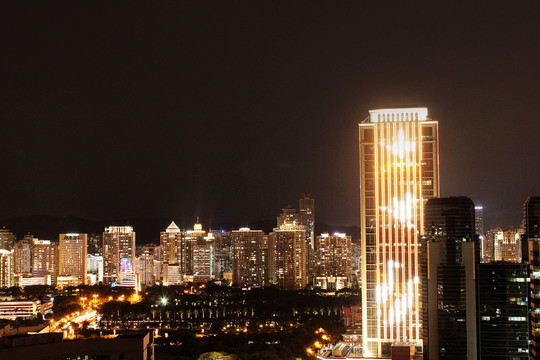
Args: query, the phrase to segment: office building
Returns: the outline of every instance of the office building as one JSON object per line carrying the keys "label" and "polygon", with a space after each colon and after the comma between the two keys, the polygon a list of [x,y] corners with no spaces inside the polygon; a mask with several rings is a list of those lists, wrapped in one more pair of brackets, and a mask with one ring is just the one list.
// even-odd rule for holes
{"label": "office building", "polygon": [[500,228],[496,228],[494,229],[490,229],[486,231],[482,240],[482,263],[489,263],[495,261],[495,242],[498,232],[503,230]]}
{"label": "office building", "polygon": [[261,230],[252,230],[248,228],[239,228],[241,229],[232,231],[232,250],[233,260],[232,264],[233,284],[241,286],[265,286],[269,285],[269,269],[268,264],[269,246],[268,236]]}
{"label": "office building", "polygon": [[58,278],[62,277],[63,284],[73,285],[86,284],[87,276],[87,234],[71,233],[59,234]]}
{"label": "office building", "polygon": [[479,339],[481,359],[500,360],[529,360],[529,350],[528,339],[529,335],[527,298],[528,286],[528,278],[526,265],[514,263],[490,263],[479,265],[479,293],[478,297],[479,305]]}
{"label": "office building", "polygon": [[192,244],[192,273],[194,282],[206,282],[214,279],[214,239],[212,233],[208,233],[208,235],[203,237],[199,236],[195,236]]}
{"label": "office building", "polygon": [[31,274],[32,270],[32,249],[34,238],[32,235],[26,235],[25,237],[17,242],[14,247],[14,267],[16,275],[22,275],[27,276]]}
{"label": "office building", "polygon": [[132,226],[111,226],[105,228],[103,235],[103,245],[104,279],[104,283],[111,284],[121,280],[122,272],[122,263],[125,271],[127,266],[132,268],[135,261],[135,233]]}
{"label": "office building", "polygon": [[104,272],[103,267],[103,256],[95,255],[91,254],[87,254],[87,276],[90,280],[88,284],[90,285],[103,283],[103,276]]}
{"label": "office building", "polygon": [[141,285],[148,286],[154,285],[156,282],[155,263],[154,265],[155,260],[152,251],[145,249],[142,254],[138,257],[136,262],[137,264],[137,273],[139,274],[140,280]]}
{"label": "office building", "polygon": [[87,238],[88,242],[88,246],[87,253],[90,254],[98,256],[102,256],[103,237],[102,233],[90,233]]}
{"label": "office building", "polygon": [[425,206],[425,229],[422,246],[421,266],[422,270],[421,282],[422,286],[423,335],[424,359],[428,360],[457,359],[478,359],[477,326],[477,275],[476,270],[480,259],[478,237],[475,231],[475,209],[472,200],[467,197],[431,198]]}
{"label": "office building", "polygon": [[327,290],[338,290],[348,286],[352,273],[352,244],[351,237],[343,233],[335,233],[331,235],[328,233],[324,233],[316,237],[315,250],[316,248],[315,286]]}
{"label": "office building", "polygon": [[529,197],[525,202],[523,208],[523,223],[524,233],[522,237],[524,245],[524,257],[523,261],[528,260],[530,282],[529,295],[530,332],[531,350],[531,356],[535,359],[540,357],[540,197]]}
{"label": "office building", "polygon": [[493,230],[488,231],[488,236],[493,239],[494,249],[494,261],[499,261],[512,262],[521,263],[521,238],[518,232],[511,229],[503,231],[501,228],[498,228]]}
{"label": "office building", "polygon": [[362,318],[363,348],[366,356],[390,356],[392,343],[403,342],[421,344],[420,273],[420,244],[423,231],[423,211],[425,203],[428,199],[439,196],[438,122],[430,120],[426,107],[372,109],[368,118],[359,124],[360,154],[362,277]]}
{"label": "office building", "polygon": [[9,251],[9,250],[0,249],[0,288],[5,288],[9,287],[14,286],[14,250]]}
{"label": "office building", "polygon": [[34,241],[32,255],[32,275],[36,277],[45,277],[49,276],[51,280],[51,284],[56,284],[56,279],[58,267],[58,261],[59,253],[58,246],[49,240],[41,240],[35,239]]}
{"label": "office building", "polygon": [[314,233],[315,229],[315,200],[312,198],[310,193],[302,193],[302,196],[299,200],[299,214],[298,216],[299,220],[299,224],[305,226],[306,230],[306,240],[313,250],[315,246],[315,237]]}
{"label": "office building", "polygon": [[289,290],[297,290],[306,288],[308,278],[307,273],[308,248],[306,240],[306,231],[305,226],[299,224],[297,215],[294,209],[286,208],[283,212],[277,219],[278,226],[274,230],[269,236],[270,246],[274,255],[274,260],[270,254],[270,269],[271,273],[275,273],[275,282],[279,288]]}
{"label": "office building", "polygon": [[160,237],[160,251],[162,256],[161,260],[163,263],[174,264],[178,264],[180,259],[180,246],[182,239],[182,235],[185,236],[175,223],[174,224],[174,220],[167,228],[164,232],[161,232]]}
{"label": "office building", "polygon": [[0,230],[0,249],[9,250],[13,250],[16,241],[16,237],[14,234],[4,227]]}

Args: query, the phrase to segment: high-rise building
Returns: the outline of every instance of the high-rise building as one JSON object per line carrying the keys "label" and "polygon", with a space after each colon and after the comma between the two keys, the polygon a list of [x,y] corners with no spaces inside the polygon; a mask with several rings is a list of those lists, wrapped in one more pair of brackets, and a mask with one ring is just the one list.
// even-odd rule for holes
{"label": "high-rise building", "polygon": [[529,239],[540,239],[540,197],[529,197],[526,201],[524,205],[524,215],[523,226],[526,238]]}
{"label": "high-rise building", "polygon": [[58,278],[62,277],[67,284],[71,285],[86,284],[87,276],[87,234],[71,233],[59,234],[59,250],[58,265],[59,263]]}
{"label": "high-rise building", "polygon": [[507,230],[503,231],[502,229],[498,228],[493,230],[488,231],[488,236],[493,239],[494,257],[494,261],[498,261],[515,262],[517,263],[521,262],[521,238],[518,232],[512,229]]}
{"label": "high-rise building", "polygon": [[330,290],[338,290],[348,285],[352,272],[352,244],[351,237],[343,233],[336,233],[332,234],[324,233],[316,237],[316,269],[315,286]]}
{"label": "high-rise building", "polygon": [[503,230],[500,228],[496,228],[494,229],[490,229],[486,231],[482,240],[482,263],[489,263],[495,261],[495,242],[498,232]]}
{"label": "high-rise building", "polygon": [[479,305],[479,335],[480,355],[481,359],[500,360],[529,360],[529,353],[528,336],[529,338],[527,295],[528,289],[527,265],[514,263],[490,263],[479,265],[479,293],[478,297]]}
{"label": "high-rise building", "polygon": [[304,289],[307,284],[307,267],[308,247],[306,241],[306,228],[302,225],[298,224],[298,219],[294,209],[283,209],[283,213],[277,218],[278,225],[269,236],[270,247],[273,254],[274,258],[270,254],[270,267],[272,274],[275,270],[275,281],[280,289],[294,290]]}
{"label": "high-rise building", "polygon": [[248,228],[239,228],[241,229],[232,231],[232,246],[233,262],[232,266],[233,284],[243,286],[265,286],[269,285],[269,275],[268,258],[269,254],[268,249],[269,242],[268,237],[262,230],[252,230]]}
{"label": "high-rise building", "polygon": [[87,253],[90,254],[97,256],[102,256],[103,233],[91,233],[89,234],[88,235],[88,246]]}
{"label": "high-rise building", "polygon": [[58,250],[58,246],[49,240],[41,240],[35,239],[32,254],[32,275],[38,277],[45,277],[50,276],[52,285],[56,283],[56,279],[58,267],[58,259],[59,255]]}
{"label": "high-rise building", "polygon": [[34,240],[33,235],[26,235],[25,237],[17,242],[14,247],[14,267],[15,275],[30,275],[32,271],[32,248]]}
{"label": "high-rise building", "polygon": [[479,260],[478,236],[475,232],[475,213],[473,201],[467,197],[431,198],[425,206],[425,231],[422,247],[422,295],[424,360],[453,359],[478,359],[477,326],[477,267]]}
{"label": "high-rise building", "polygon": [[208,233],[208,235],[203,237],[199,236],[194,237],[195,241],[192,242],[192,269],[193,281],[198,282],[206,282],[214,279],[214,239],[212,233]]}
{"label": "high-rise building", "polygon": [[88,253],[87,256],[87,278],[91,280],[87,284],[91,285],[103,283],[103,256],[95,255]]}
{"label": "high-rise building", "polygon": [[483,210],[483,206],[475,206],[475,224],[476,234],[480,236],[483,235],[484,231],[484,225],[483,217],[484,219]]}
{"label": "high-rise building", "polygon": [[312,198],[310,193],[302,193],[302,196],[299,200],[299,221],[300,225],[304,225],[306,229],[306,242],[310,245],[313,250],[315,246],[315,237],[314,233],[315,219],[315,200]]}
{"label": "high-rise building", "polygon": [[9,250],[13,250],[16,241],[16,237],[14,234],[4,227],[0,230],[0,249]]}
{"label": "high-rise building", "polygon": [[180,245],[182,240],[182,236],[186,237],[173,221],[171,223],[164,232],[161,232],[160,237],[161,259],[164,263],[173,264],[178,264],[180,259]]}
{"label": "high-rise building", "polygon": [[362,339],[365,356],[390,356],[392,343],[405,342],[421,345],[420,272],[420,241],[424,230],[423,211],[426,200],[439,196],[438,122],[431,120],[425,107],[393,108],[371,110],[368,118],[359,125],[360,149],[360,174],[362,270]]}
{"label": "high-rise building", "polygon": [[0,249],[0,288],[5,288],[10,287],[14,285],[14,250],[10,250]]}
{"label": "high-rise building", "polygon": [[227,274],[232,274],[233,270],[232,236],[232,233],[222,230],[220,231],[214,231],[213,235],[215,239],[214,256],[214,262],[215,272],[216,278],[220,279],[224,279]]}
{"label": "high-rise building", "polygon": [[105,228],[103,235],[104,280],[107,285],[121,280],[122,273],[133,271],[133,267],[135,260],[135,233],[132,226],[111,226]]}
{"label": "high-rise building", "polygon": [[154,256],[151,251],[147,249],[142,251],[144,252],[137,258],[137,273],[139,274],[140,280],[141,285],[149,286],[155,284],[156,281],[154,260]]}
{"label": "high-rise building", "polygon": [[524,246],[524,256],[523,263],[527,260],[530,280],[529,297],[530,330],[531,354],[534,359],[540,358],[540,197],[530,197],[524,202],[523,212],[524,216],[523,221],[524,234],[522,238]]}

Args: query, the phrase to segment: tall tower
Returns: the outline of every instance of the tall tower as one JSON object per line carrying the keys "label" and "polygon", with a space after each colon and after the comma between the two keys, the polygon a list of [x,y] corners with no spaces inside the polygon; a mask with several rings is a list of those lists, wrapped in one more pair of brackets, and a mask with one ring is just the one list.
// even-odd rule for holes
{"label": "tall tower", "polygon": [[523,225],[525,232],[523,239],[524,248],[527,250],[524,254],[523,262],[528,261],[528,276],[530,277],[528,298],[529,302],[529,315],[531,350],[531,356],[535,359],[540,357],[540,297],[536,294],[540,293],[540,196],[528,197],[524,204],[523,211],[524,216],[523,221]]}
{"label": "tall tower", "polygon": [[70,277],[73,279],[67,282],[71,285],[86,284],[87,270],[87,234],[71,233],[59,235],[59,277]]}
{"label": "tall tower", "polygon": [[104,277],[104,283],[109,284],[121,279],[122,272],[129,272],[131,266],[131,271],[135,260],[135,233],[132,226],[111,226],[106,228],[103,234],[103,255]]}
{"label": "tall tower", "polygon": [[313,250],[314,247],[315,239],[314,233],[315,219],[315,200],[312,198],[310,193],[302,193],[302,196],[299,200],[299,218],[300,224],[306,226],[306,240]]}
{"label": "tall tower", "polygon": [[392,344],[398,342],[421,343],[420,283],[420,240],[424,230],[423,211],[426,201],[439,195],[438,122],[430,120],[426,107],[372,109],[368,118],[359,125],[360,155],[360,181],[362,248],[362,339],[365,356],[389,356]]}
{"label": "tall tower", "polygon": [[160,234],[161,259],[164,263],[173,264],[179,264],[179,255],[180,245],[182,233],[176,224],[172,221],[165,231]]}
{"label": "tall tower", "polygon": [[477,266],[479,262],[478,236],[475,232],[475,213],[473,201],[467,197],[461,197],[438,198],[429,200],[425,207],[425,241],[422,246],[422,272],[421,281],[422,289],[423,333],[424,359],[434,360],[443,359],[478,359],[477,328]]}

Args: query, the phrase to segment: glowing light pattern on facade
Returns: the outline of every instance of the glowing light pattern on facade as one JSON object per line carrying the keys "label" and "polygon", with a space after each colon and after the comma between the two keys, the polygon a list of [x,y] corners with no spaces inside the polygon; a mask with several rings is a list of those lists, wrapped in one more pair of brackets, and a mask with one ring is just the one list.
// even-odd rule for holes
{"label": "glowing light pattern on facade", "polygon": [[401,342],[421,343],[420,282],[420,240],[423,230],[423,207],[428,198],[439,196],[437,122],[428,119],[427,108],[371,109],[369,120],[360,124],[360,160],[362,236],[362,275],[363,347],[366,353],[375,356],[386,356],[392,343]]}

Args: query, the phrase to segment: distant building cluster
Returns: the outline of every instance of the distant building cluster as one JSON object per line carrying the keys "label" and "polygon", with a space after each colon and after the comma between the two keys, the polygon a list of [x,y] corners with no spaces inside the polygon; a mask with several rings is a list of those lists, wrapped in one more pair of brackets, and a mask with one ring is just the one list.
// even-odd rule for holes
{"label": "distant building cluster", "polygon": [[283,209],[283,213],[277,217],[277,226],[268,235],[261,230],[242,228],[228,232],[211,230],[205,231],[198,219],[191,230],[181,229],[173,222],[161,232],[159,245],[136,246],[135,230],[130,226],[110,226],[105,228],[102,234],[65,233],[59,235],[58,242],[38,239],[29,234],[17,241],[15,235],[5,228],[0,230],[0,287],[39,285],[47,285],[61,287],[83,284],[103,284],[140,289],[144,286],[159,284],[167,286],[214,281],[220,281],[243,287],[262,287],[274,284],[283,289],[298,290],[313,286],[328,290],[338,290],[353,285],[358,287],[359,251],[354,252],[351,236],[341,233],[315,235],[315,203],[310,194],[302,194],[299,204],[299,211],[290,207]]}

